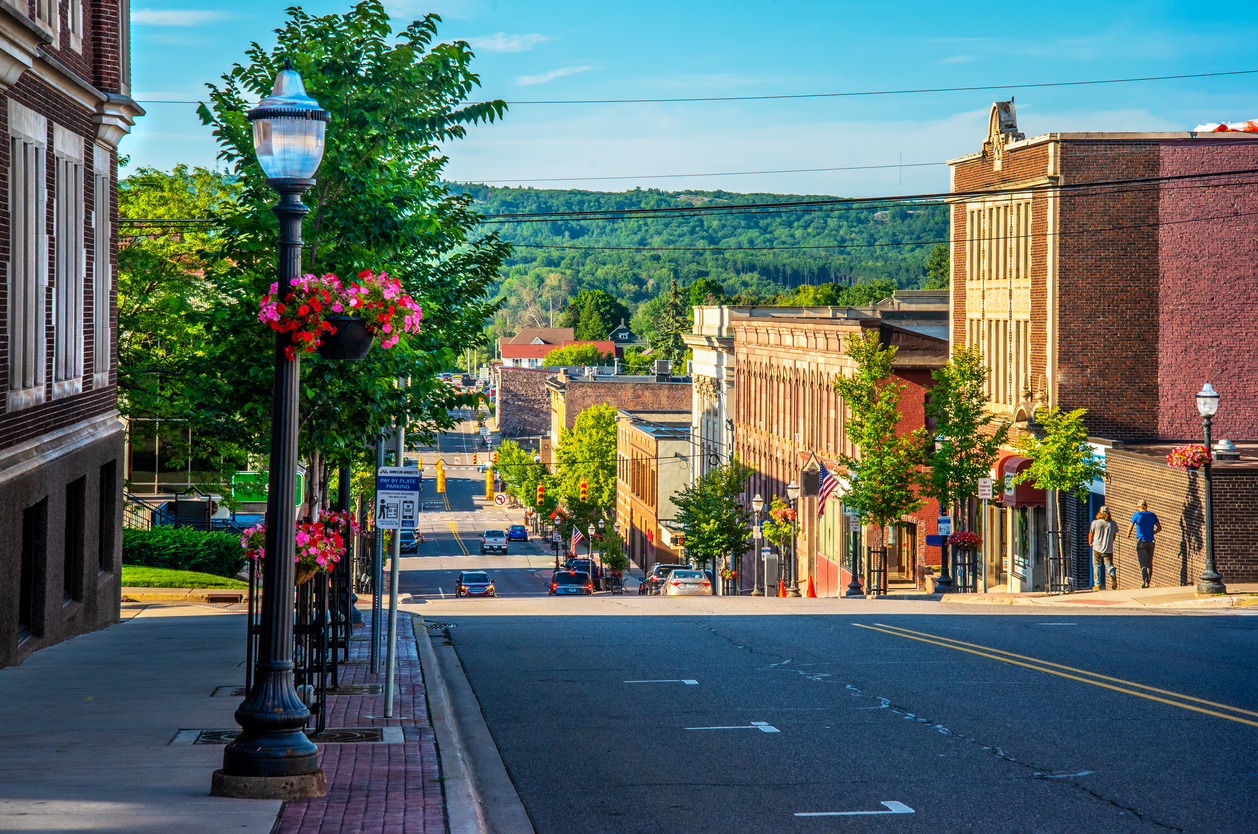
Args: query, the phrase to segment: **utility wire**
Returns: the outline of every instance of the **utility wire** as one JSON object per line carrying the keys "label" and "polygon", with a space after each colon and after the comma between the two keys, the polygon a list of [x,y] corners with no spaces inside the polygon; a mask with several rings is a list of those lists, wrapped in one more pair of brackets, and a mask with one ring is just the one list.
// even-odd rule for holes
{"label": "utility wire", "polygon": [[521,182],[563,182],[678,178],[714,177],[719,176],[737,176],[867,170],[940,166],[947,162],[926,162],[924,163],[912,163],[794,169],[754,171],[693,173],[641,175],[585,176],[519,179],[471,180],[453,184],[468,185]]}

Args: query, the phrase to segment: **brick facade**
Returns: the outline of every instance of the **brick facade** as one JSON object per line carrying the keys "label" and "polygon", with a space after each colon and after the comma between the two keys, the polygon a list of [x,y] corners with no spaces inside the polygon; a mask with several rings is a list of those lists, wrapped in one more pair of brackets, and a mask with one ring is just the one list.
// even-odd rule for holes
{"label": "brick facade", "polygon": [[[843,338],[870,330],[878,333],[883,343],[898,346],[895,376],[904,386],[899,431],[909,433],[924,425],[925,394],[930,384],[930,371],[946,363],[947,343],[940,339],[904,330],[867,317],[847,318],[837,308],[825,314],[766,317],[731,315],[730,324],[733,331],[737,397],[734,407],[735,451],[742,461],[756,470],[747,489],[748,499],[758,492],[768,505],[773,495],[785,497],[789,481],[801,482],[801,469],[813,453],[837,472],[837,454],[855,452],[844,431],[845,406],[833,386],[838,375],[850,375],[856,367],[843,351]],[[856,541],[842,527],[839,494],[828,502],[826,514],[819,520],[814,497],[799,499],[798,576],[801,586],[812,576],[819,596],[839,595],[850,579],[850,548],[871,534],[871,543],[882,538],[871,528]],[[935,533],[939,506],[931,500],[916,513],[901,519],[915,535],[910,552],[919,564],[939,564],[939,548],[926,548],[925,535]],[[749,590],[754,575],[752,559],[744,558],[740,576],[741,587]],[[907,576],[915,574],[913,566],[907,566]]]}
{"label": "brick facade", "polygon": [[[122,431],[117,419],[116,318],[117,144],[143,112],[129,97],[128,22],[119,17],[119,5],[89,0],[61,0],[49,21],[36,18],[35,5],[0,3],[0,131],[6,135],[0,150],[0,257],[8,276],[0,286],[0,543],[0,666],[17,663],[40,648],[116,621],[120,602]],[[44,329],[42,368],[38,359],[29,367],[38,368],[43,382],[23,383],[15,346],[38,351],[39,341],[11,324],[11,309],[28,291],[15,260],[36,274],[34,304]],[[43,156],[42,195],[15,187],[13,150],[15,140]],[[70,361],[59,373],[55,360],[77,336],[81,367]],[[71,176],[57,181],[61,164],[77,164],[83,190],[75,195]],[[60,321],[75,304],[58,304],[58,292],[72,293],[79,315]],[[109,352],[96,355],[98,328],[109,329]],[[73,252],[79,235],[82,248],[73,259],[57,263],[58,251]],[[97,310],[97,282],[105,282],[103,309]],[[82,230],[57,217],[83,217]],[[96,194],[98,177],[108,194]]]}
{"label": "brick facade", "polygon": [[536,437],[547,433],[550,428],[550,400],[546,385],[547,380],[555,376],[557,372],[504,366],[497,370],[498,384],[496,411],[496,420],[501,437]]}
{"label": "brick facade", "polygon": [[546,386],[550,395],[550,428],[552,444],[558,444],[561,430],[572,430],[577,416],[592,405],[609,404],[619,409],[636,412],[690,411],[692,398],[692,384],[689,379],[673,377],[666,381],[658,381],[654,376],[604,375],[589,377],[573,377],[562,373],[547,380]]}

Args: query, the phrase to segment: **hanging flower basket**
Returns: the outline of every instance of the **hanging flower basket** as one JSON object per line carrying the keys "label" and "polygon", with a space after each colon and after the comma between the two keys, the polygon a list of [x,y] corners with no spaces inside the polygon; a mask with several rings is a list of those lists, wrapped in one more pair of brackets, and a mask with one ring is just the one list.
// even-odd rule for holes
{"label": "hanging flower basket", "polygon": [[971,531],[959,531],[950,535],[949,542],[954,545],[963,550],[976,550],[982,546],[982,540],[979,534]]}
{"label": "hanging flower basket", "polygon": [[331,331],[324,334],[317,349],[322,358],[331,361],[356,361],[364,359],[370,350],[374,337],[368,327],[365,319],[355,316],[335,315],[326,317],[325,323],[331,325]]}
{"label": "hanging flower basket", "polygon": [[289,290],[281,294],[277,282],[259,301],[259,320],[278,332],[291,334],[291,343],[284,348],[289,359],[295,358],[297,351],[312,352],[328,343],[329,351],[319,351],[326,359],[364,359],[373,338],[378,335],[383,348],[391,348],[398,344],[401,335],[421,332],[422,308],[403,288],[399,279],[365,270],[346,285],[332,273],[319,276],[308,274],[291,280]]}
{"label": "hanging flower basket", "polygon": [[1202,444],[1187,444],[1187,445],[1175,448],[1167,455],[1168,466],[1187,470],[1196,470],[1210,462],[1210,455],[1207,449]]}
{"label": "hanging flower basket", "polygon": [[[297,522],[295,534],[295,556],[296,569],[294,584],[299,586],[310,580],[318,572],[331,570],[346,550],[344,537],[350,532],[359,533],[359,527],[349,512],[329,512],[322,515],[317,522]],[[247,557],[260,565],[265,557],[265,524],[260,524],[244,531],[239,539]]]}

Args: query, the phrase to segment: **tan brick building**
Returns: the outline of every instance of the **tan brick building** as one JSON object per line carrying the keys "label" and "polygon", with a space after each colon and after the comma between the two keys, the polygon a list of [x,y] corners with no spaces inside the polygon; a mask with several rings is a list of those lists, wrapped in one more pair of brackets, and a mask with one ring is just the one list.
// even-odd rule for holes
{"label": "tan brick building", "polygon": [[[603,374],[583,376],[570,376],[563,372],[547,379],[546,386],[550,401],[550,444],[552,448],[558,444],[562,430],[572,429],[579,414],[592,405],[609,404],[619,409],[636,412],[689,411],[692,397],[691,383],[689,377]],[[554,462],[547,452],[547,445],[543,443],[543,458],[548,464]]]}
{"label": "tan brick building", "polygon": [[[1097,484],[1090,502],[1066,501],[1062,529],[1078,586],[1088,584],[1086,526],[1102,501],[1124,529],[1138,495],[1165,505],[1159,554],[1183,552],[1189,563],[1200,559],[1201,523],[1185,500],[1185,474],[1170,472],[1157,454],[1124,454],[1145,444],[1200,442],[1201,427],[1193,396],[1206,380],[1223,396],[1214,434],[1240,443],[1258,441],[1258,366],[1251,355],[1258,317],[1258,193],[1245,177],[1227,172],[1258,168],[1258,137],[1252,134],[1140,133],[1050,133],[1028,138],[1018,131],[1013,101],[994,103],[982,149],[952,161],[951,255],[951,339],[953,346],[978,346],[990,371],[989,406],[1024,432],[1036,407],[1085,408],[1096,452],[1114,460],[1110,485]],[[1048,532],[1042,497],[1020,501],[1011,492],[987,514],[986,577],[990,585],[1019,590],[1042,590]],[[1196,583],[1196,575],[1160,565],[1156,577],[1166,584]],[[1024,464],[1012,456],[1001,461],[994,475],[1002,478]],[[1125,566],[1119,576],[1122,587],[1139,583],[1139,573]],[[1216,541],[1244,533],[1216,526]],[[1227,471],[1258,465],[1258,459],[1245,458]]]}
{"label": "tan brick building", "polygon": [[675,519],[676,507],[671,499],[676,493],[690,482],[691,462],[690,411],[686,410],[654,412],[640,411],[634,412],[621,409],[617,419],[617,480],[616,517],[630,559],[647,572],[657,563],[674,563],[682,560],[681,548],[665,524]]}

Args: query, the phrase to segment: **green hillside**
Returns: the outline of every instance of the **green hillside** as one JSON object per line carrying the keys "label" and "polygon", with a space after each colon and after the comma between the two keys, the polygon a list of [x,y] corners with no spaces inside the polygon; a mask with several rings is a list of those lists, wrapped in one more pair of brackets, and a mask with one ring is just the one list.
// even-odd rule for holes
{"label": "green hillside", "polygon": [[[767,301],[802,285],[883,283],[889,281],[902,288],[919,287],[925,282],[927,256],[947,235],[947,209],[942,206],[886,205],[868,207],[716,214],[484,224],[481,231],[495,230],[517,247],[504,269],[498,292],[504,304],[491,329],[500,331],[547,324],[582,289],[602,290],[624,302],[632,314],[645,302],[661,295],[674,279],[682,288],[703,277],[720,285],[727,297]],[[486,215],[757,204],[826,199],[820,196],[714,191],[667,192],[651,189],[617,193],[523,188],[495,188],[473,184],[452,185],[475,196],[475,209]],[[844,249],[793,248],[838,245]]]}

